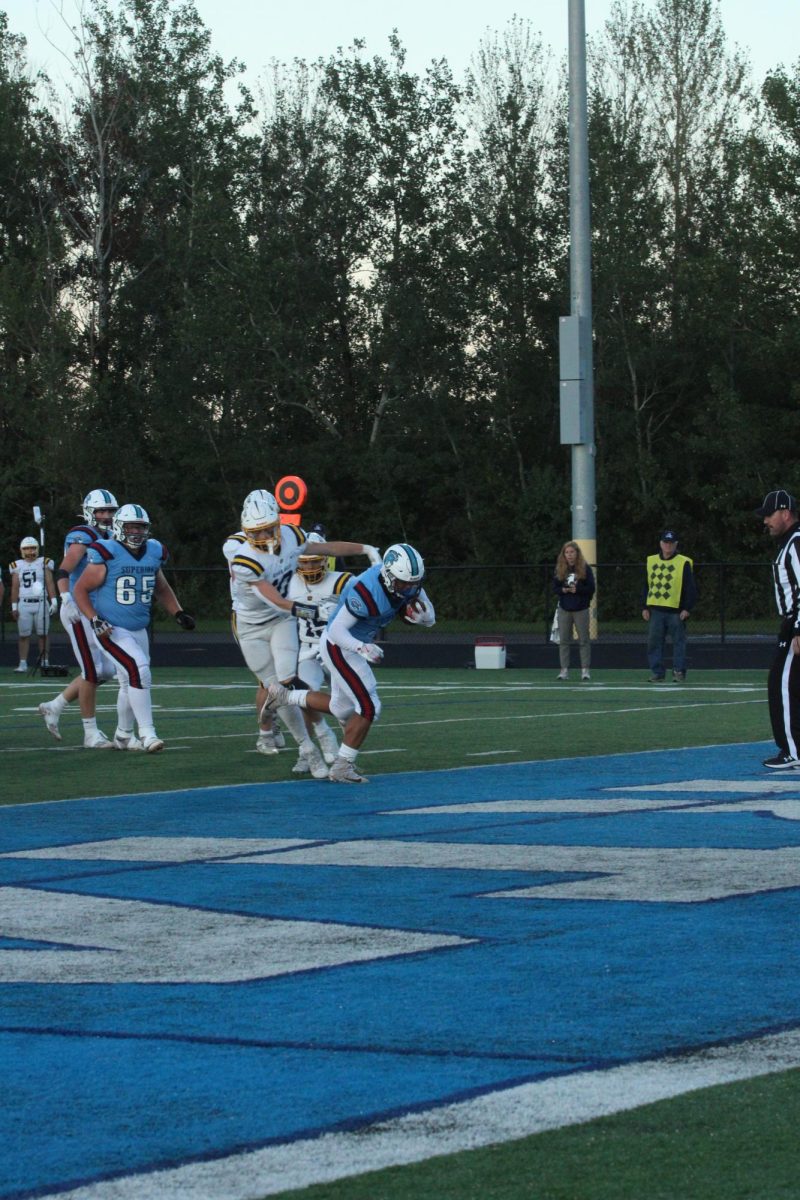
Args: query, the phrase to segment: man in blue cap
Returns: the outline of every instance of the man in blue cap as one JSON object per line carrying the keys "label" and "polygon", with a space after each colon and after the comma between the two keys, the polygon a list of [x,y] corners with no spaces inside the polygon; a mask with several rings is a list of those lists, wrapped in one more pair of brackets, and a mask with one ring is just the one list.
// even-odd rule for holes
{"label": "man in blue cap", "polygon": [[777,609],[781,621],[776,651],[768,679],[768,695],[770,719],[778,753],[764,761],[763,766],[773,770],[800,768],[800,526],[795,498],[784,489],[769,492],[755,514],[762,518],[765,529],[776,542],[777,552],[773,565],[773,578]]}
{"label": "man in blue cap", "polygon": [[673,682],[684,682],[686,675],[686,623],[697,598],[692,559],[677,553],[678,534],[669,527],[660,534],[660,552],[647,557],[642,618],[649,623],[648,636],[648,659],[651,672],[649,682],[662,683],[665,678],[664,653],[667,636],[671,638],[673,653]]}

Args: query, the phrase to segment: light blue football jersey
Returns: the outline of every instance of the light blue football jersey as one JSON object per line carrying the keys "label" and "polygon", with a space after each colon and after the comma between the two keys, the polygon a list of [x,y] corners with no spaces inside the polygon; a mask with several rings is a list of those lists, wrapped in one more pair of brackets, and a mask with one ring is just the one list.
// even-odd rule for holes
{"label": "light blue football jersey", "polygon": [[[84,524],[71,528],[65,536],[64,547],[64,557],[72,545],[78,543],[84,545],[88,548],[97,542],[109,540],[103,533],[91,526]],[[69,591],[73,591],[75,584],[83,572],[89,560],[85,554],[69,575]]]}
{"label": "light blue football jersey", "polygon": [[143,547],[134,552],[114,539],[95,542],[87,551],[88,562],[104,564],[107,570],[106,577],[101,586],[91,593],[92,602],[99,616],[113,625],[132,630],[144,629],[149,625],[157,574],[168,559],[168,552],[161,542],[149,538]]}
{"label": "light blue football jersey", "polygon": [[329,626],[343,605],[357,619],[351,630],[352,636],[362,642],[368,643],[374,641],[379,631],[390,623],[406,605],[408,598],[398,595],[390,595],[381,583],[380,576],[382,565],[378,563],[350,580],[343,592],[340,601],[328,622]]}

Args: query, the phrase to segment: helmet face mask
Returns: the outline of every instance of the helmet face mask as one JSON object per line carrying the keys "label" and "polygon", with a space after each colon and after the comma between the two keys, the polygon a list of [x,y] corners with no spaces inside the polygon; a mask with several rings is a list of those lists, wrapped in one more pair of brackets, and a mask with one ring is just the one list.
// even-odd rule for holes
{"label": "helmet face mask", "polygon": [[132,550],[137,550],[147,541],[150,530],[150,520],[148,514],[140,505],[132,504],[126,504],[116,510],[113,521],[113,533],[114,539]]}
{"label": "helmet face mask", "polygon": [[[309,584],[316,584],[322,582],[328,572],[328,562],[326,556],[305,553],[298,556],[297,567],[297,573]],[[307,539],[306,548],[311,544],[324,542],[324,538],[320,535],[312,532]]]}
{"label": "helmet face mask", "polygon": [[85,496],[82,505],[82,516],[85,523],[106,533],[112,531],[114,515],[118,508],[118,504],[113,494],[103,489],[94,489]]}
{"label": "helmet face mask", "polygon": [[408,601],[414,599],[420,592],[425,573],[424,563],[420,555],[409,544],[394,544],[384,552],[380,575],[381,580],[388,593],[404,598]]}
{"label": "helmet face mask", "polygon": [[275,554],[279,552],[281,543],[280,514],[277,502],[272,494],[263,489],[257,489],[249,494],[244,502],[241,517],[242,530],[248,542],[253,548],[265,553]]}
{"label": "helmet face mask", "polygon": [[35,538],[27,537],[20,542],[20,552],[23,560],[30,562],[34,562],[39,555],[39,546]]}

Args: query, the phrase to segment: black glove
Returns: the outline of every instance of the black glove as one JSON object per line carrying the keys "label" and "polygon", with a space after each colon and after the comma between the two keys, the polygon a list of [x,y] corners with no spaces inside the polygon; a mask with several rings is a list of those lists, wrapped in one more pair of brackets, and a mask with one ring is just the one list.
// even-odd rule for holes
{"label": "black glove", "polygon": [[319,607],[315,604],[299,601],[292,602],[291,612],[292,616],[312,621],[317,621],[319,617]]}
{"label": "black glove", "polygon": [[183,630],[190,631],[194,630],[196,626],[196,620],[191,614],[184,610],[180,610],[175,615],[175,619],[177,623]]}

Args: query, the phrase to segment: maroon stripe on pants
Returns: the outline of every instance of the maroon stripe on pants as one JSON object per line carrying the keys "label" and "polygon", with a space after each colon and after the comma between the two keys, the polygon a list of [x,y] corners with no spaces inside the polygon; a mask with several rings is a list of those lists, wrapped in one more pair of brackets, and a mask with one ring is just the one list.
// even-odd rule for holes
{"label": "maroon stripe on pants", "polygon": [[349,665],[341,648],[332,642],[328,642],[328,649],[332,663],[341,677],[353,694],[361,715],[371,722],[375,720],[375,707],[370,694],[359,674]]}
{"label": "maroon stripe on pants", "polygon": [[82,669],[82,673],[87,682],[94,684],[98,682],[97,674],[86,633],[82,623],[77,621],[73,626]]}
{"label": "maroon stripe on pants", "polygon": [[109,638],[100,643],[107,652],[127,673],[131,687],[143,690],[138,665],[134,659]]}

